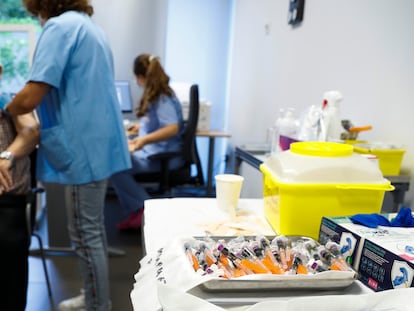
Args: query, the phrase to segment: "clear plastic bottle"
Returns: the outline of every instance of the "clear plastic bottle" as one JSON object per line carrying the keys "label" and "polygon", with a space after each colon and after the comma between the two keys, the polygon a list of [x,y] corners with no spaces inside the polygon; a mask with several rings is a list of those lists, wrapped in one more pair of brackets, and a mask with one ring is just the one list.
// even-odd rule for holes
{"label": "clear plastic bottle", "polygon": [[300,127],[300,122],[297,116],[294,108],[281,108],[277,119],[272,127],[268,129],[268,133],[272,136],[271,143],[271,147],[270,154],[274,155],[280,152],[288,149],[291,142],[297,140]]}
{"label": "clear plastic bottle", "polygon": [[298,141],[316,141],[319,139],[320,125],[321,113],[321,109],[315,105],[311,105],[308,109],[307,113],[304,115],[302,123],[298,135]]}
{"label": "clear plastic bottle", "polygon": [[280,134],[280,125],[281,121],[284,117],[285,113],[285,110],[286,109],[282,108],[279,110],[279,114],[274,124],[270,129],[271,140],[271,144],[270,155],[274,155],[281,151],[280,150],[279,142]]}
{"label": "clear plastic bottle", "polygon": [[297,140],[300,126],[300,122],[296,115],[296,112],[294,108],[287,108],[283,116],[279,121],[278,127],[279,129],[279,137],[278,141],[279,151],[283,151],[288,149],[291,142]]}

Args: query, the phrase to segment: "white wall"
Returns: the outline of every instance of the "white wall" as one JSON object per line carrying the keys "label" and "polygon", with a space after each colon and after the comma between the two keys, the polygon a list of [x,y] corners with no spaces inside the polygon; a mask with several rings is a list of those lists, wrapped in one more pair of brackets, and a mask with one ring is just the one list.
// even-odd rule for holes
{"label": "white wall", "polygon": [[[360,134],[359,138],[375,141],[398,142],[403,143],[407,150],[403,163],[403,171],[410,171],[414,164],[414,141],[410,138],[413,132],[414,64],[414,21],[411,16],[414,9],[414,0],[328,0],[306,1],[303,24],[294,28],[287,24],[288,0],[261,0],[259,4],[251,0],[236,0],[235,4],[229,91],[229,130],[233,135],[230,142],[233,146],[242,143],[264,141],[267,127],[272,126],[280,107],[294,107],[302,111],[311,104],[321,104],[323,91],[337,89],[345,96],[341,108],[343,119],[348,118],[356,125],[373,125],[373,130]],[[261,195],[261,184],[256,173],[251,178],[255,182],[243,186],[253,195]],[[413,190],[406,195],[407,204],[413,199]]]}
{"label": "white wall", "polygon": [[[287,24],[288,0],[260,0],[260,5],[255,0],[193,0],[93,0],[95,11],[94,19],[107,33],[114,51],[117,79],[132,79],[131,62],[138,53],[148,52],[160,55],[172,79],[200,83],[200,96],[213,101],[213,127],[227,129],[232,135],[230,146],[248,142],[265,141],[266,130],[276,119],[279,108],[292,106],[302,111],[311,104],[321,104],[323,92],[334,89],[341,91],[344,97],[341,117],[351,119],[355,125],[373,125],[373,130],[361,134],[360,138],[375,141],[401,142],[405,145],[407,152],[404,157],[403,171],[409,173],[414,164],[414,143],[410,138],[414,110],[411,106],[414,90],[411,85],[414,80],[414,42],[411,38],[414,30],[414,20],[410,17],[414,7],[414,0],[328,0],[306,1],[303,24],[295,28]],[[260,196],[262,187],[260,173],[241,168],[248,174],[244,192],[245,196]],[[414,188],[406,197],[408,203],[413,199]],[[139,96],[138,87],[133,87],[135,101]],[[221,162],[223,149],[216,159]],[[230,60],[229,70],[226,70],[228,55]]]}
{"label": "white wall", "polygon": [[[211,104],[211,129],[224,129],[226,121],[225,110],[226,102],[228,55],[230,39],[231,15],[231,1],[215,0],[169,0],[166,42],[165,67],[172,80],[182,82],[197,83],[199,87],[200,98],[208,100]],[[226,138],[217,138],[216,143],[216,154],[213,166],[213,175],[219,173],[223,169]],[[204,137],[196,139],[203,166],[204,177],[207,177],[207,165],[208,139]]]}
{"label": "white wall", "polygon": [[[92,3],[95,12],[93,16],[94,21],[102,27],[109,39],[114,55],[115,71],[116,79],[135,81],[132,69],[134,57],[142,53],[150,53],[164,57],[168,0],[93,0]],[[142,92],[135,83],[131,83],[134,102],[136,104]]]}
{"label": "white wall", "polygon": [[[212,105],[212,118],[211,127],[215,129],[222,129],[226,121],[224,111],[226,106],[227,74],[230,27],[231,5],[232,1],[211,0],[92,0],[95,11],[93,18],[104,30],[107,34],[114,52],[116,79],[133,79],[132,68],[133,59],[140,53],[152,53],[161,57],[161,61],[170,77],[174,81],[199,83],[200,98],[210,101]],[[216,154],[214,166],[214,174],[222,171],[224,165],[225,139],[218,139],[216,143]],[[201,154],[205,176],[207,175],[207,164],[208,142],[207,138],[198,138],[198,146]],[[134,102],[138,100],[142,92],[134,83],[132,87]]]}

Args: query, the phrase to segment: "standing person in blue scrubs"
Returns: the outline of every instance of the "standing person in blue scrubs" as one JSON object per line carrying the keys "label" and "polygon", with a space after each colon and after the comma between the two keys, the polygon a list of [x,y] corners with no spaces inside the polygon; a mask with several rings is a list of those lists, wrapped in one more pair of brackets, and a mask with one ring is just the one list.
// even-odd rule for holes
{"label": "standing person in blue scrubs", "polygon": [[[65,195],[64,200],[67,208],[69,236],[80,259],[81,274],[84,285],[84,295],[62,302],[59,306],[59,310],[76,310],[81,309],[106,311],[111,309],[108,269],[107,245],[103,211],[108,179],[112,174],[130,168],[131,164],[114,82],[113,56],[106,37],[101,29],[94,24],[90,17],[93,13],[93,8],[87,0],[22,0],[30,13],[40,18],[43,29],[38,40],[33,59],[30,77],[23,88],[4,109],[7,114],[14,116],[27,113],[37,109],[40,125],[40,141],[37,158],[37,179],[45,182],[63,184]],[[60,208],[58,205],[48,208]]]}
{"label": "standing person in blue scrubs", "polygon": [[[112,175],[110,183],[114,189],[123,208],[130,217],[118,224],[119,230],[140,229],[145,199],[151,198],[144,187],[135,181],[134,175],[138,173],[157,172],[161,170],[160,162],[155,160],[149,160],[148,156],[162,152],[173,152],[181,150],[183,145],[182,136],[184,126],[181,105],[174,92],[169,85],[169,77],[162,67],[158,58],[149,54],[143,54],[135,57],[133,70],[136,78],[137,84],[143,88],[143,93],[136,111],[136,115],[140,122],[128,128],[128,134],[137,136],[128,142],[132,160],[132,169]],[[176,157],[170,163],[170,169],[179,168],[184,162],[184,158]]]}

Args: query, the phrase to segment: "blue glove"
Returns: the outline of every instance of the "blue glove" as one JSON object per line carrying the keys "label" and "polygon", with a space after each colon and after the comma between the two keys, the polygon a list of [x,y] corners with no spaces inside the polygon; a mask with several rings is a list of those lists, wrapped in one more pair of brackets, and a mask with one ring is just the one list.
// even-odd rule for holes
{"label": "blue glove", "polygon": [[414,227],[414,218],[412,215],[412,211],[409,207],[402,206],[395,218],[391,220],[391,226],[396,227]]}
{"label": "blue glove", "polygon": [[350,217],[350,220],[354,223],[366,226],[366,227],[375,228],[380,225],[380,226],[405,227],[414,227],[414,218],[412,215],[412,209],[402,206],[395,218],[390,221],[382,215],[378,214],[357,214]]}
{"label": "blue glove", "polygon": [[350,219],[353,223],[362,225],[371,228],[377,228],[378,225],[385,226],[390,226],[390,223],[388,219],[381,215],[377,214],[358,214],[351,216]]}

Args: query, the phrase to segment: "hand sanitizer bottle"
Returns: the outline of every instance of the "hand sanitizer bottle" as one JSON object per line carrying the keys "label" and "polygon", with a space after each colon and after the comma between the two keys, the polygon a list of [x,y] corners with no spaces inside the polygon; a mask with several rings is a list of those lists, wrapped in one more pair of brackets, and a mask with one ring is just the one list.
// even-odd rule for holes
{"label": "hand sanitizer bottle", "polygon": [[340,109],[340,105],[342,101],[342,94],[338,91],[329,91],[324,93],[324,98],[322,110],[323,112],[323,121],[326,131],[325,136],[323,140],[330,141],[336,141],[340,140],[341,134],[344,130],[341,123]]}

